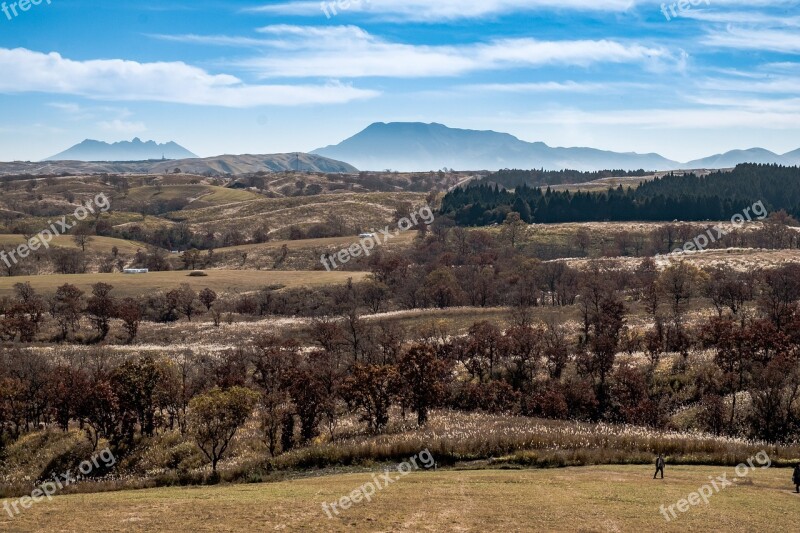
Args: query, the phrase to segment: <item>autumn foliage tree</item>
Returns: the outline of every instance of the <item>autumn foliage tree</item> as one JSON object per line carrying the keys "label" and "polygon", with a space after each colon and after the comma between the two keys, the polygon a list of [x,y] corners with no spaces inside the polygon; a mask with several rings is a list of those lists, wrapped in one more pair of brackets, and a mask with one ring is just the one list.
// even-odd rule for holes
{"label": "autumn foliage tree", "polygon": [[254,391],[240,387],[233,387],[227,390],[216,388],[204,394],[198,395],[190,402],[189,411],[189,425],[193,436],[198,447],[211,463],[213,475],[216,478],[218,463],[223,457],[236,433],[250,416],[258,396]]}
{"label": "autumn foliage tree", "polygon": [[114,287],[105,283],[92,284],[92,294],[88,299],[86,307],[86,312],[90,321],[98,331],[100,341],[105,340],[110,330],[110,321],[115,316],[116,310],[116,299],[110,294]]}
{"label": "autumn foliage tree", "polygon": [[59,327],[61,340],[66,340],[70,331],[74,332],[81,317],[83,306],[82,298],[85,293],[77,287],[70,284],[64,284],[57,289],[55,294],[50,302],[50,313],[57,323]]}
{"label": "autumn foliage tree", "polygon": [[362,419],[367,422],[369,431],[380,434],[389,422],[389,409],[396,395],[399,384],[399,375],[396,368],[390,365],[372,365],[356,364],[350,376],[345,379],[342,388],[342,395],[354,408],[362,412]]}
{"label": "autumn foliage tree", "polygon": [[401,358],[398,365],[398,369],[401,379],[402,392],[412,410],[416,412],[418,425],[423,427],[427,423],[430,409],[440,405],[444,399],[451,379],[449,363],[437,357],[435,349],[431,346],[418,344],[409,348]]}

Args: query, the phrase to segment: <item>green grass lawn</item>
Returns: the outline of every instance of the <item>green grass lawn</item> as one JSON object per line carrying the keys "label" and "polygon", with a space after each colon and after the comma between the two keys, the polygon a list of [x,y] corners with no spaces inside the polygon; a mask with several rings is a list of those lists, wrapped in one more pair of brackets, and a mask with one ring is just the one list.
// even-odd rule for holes
{"label": "green grass lawn", "polygon": [[649,466],[608,466],[537,470],[417,471],[377,491],[371,502],[362,501],[330,519],[322,509],[322,503],[336,501],[373,479],[372,473],[334,475],[266,484],[161,489],[61,496],[39,503],[12,520],[0,508],[0,531],[98,531],[111,532],[134,531],[320,531],[497,531],[501,532],[532,531],[638,532],[651,531],[720,531],[741,532],[796,531],[800,513],[800,496],[791,493],[789,469],[755,470],[745,478],[711,496],[707,505],[701,502],[667,523],[660,511],[660,505],[671,506],[708,482],[709,476],[735,478],[733,467],[668,467],[666,480],[652,480]]}

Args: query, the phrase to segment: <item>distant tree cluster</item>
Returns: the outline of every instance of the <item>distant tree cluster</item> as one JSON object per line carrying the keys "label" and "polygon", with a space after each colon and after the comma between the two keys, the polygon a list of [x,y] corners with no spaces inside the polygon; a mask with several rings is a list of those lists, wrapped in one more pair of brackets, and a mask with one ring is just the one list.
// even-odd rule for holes
{"label": "distant tree cluster", "polygon": [[795,217],[800,216],[800,168],[771,165],[738,165],[732,172],[718,172],[702,177],[693,174],[668,176],[644,183],[635,189],[619,187],[605,192],[584,192],[556,191],[520,184],[513,192],[495,185],[480,183],[463,188],[456,188],[444,197],[440,214],[453,218],[458,225],[479,226],[502,222],[510,212],[517,212],[523,221],[541,223],[604,221],[689,221],[726,220],[761,200],[770,212],[782,210]]}

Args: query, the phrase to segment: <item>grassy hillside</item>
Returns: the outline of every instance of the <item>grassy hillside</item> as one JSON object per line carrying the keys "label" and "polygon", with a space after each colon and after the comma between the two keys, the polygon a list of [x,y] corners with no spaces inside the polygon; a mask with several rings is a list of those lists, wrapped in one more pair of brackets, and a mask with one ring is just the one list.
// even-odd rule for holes
{"label": "grassy hillside", "polygon": [[110,274],[90,274],[4,277],[0,278],[0,296],[11,296],[14,284],[28,282],[38,291],[45,294],[55,293],[56,288],[66,283],[73,284],[85,291],[90,290],[91,285],[100,282],[111,284],[115,287],[114,294],[118,296],[141,296],[164,289],[172,289],[183,283],[189,283],[196,291],[207,287],[217,292],[250,291],[271,285],[282,285],[289,287],[325,285],[335,283],[344,283],[349,277],[360,281],[367,273],[341,272],[256,271],[243,271],[209,270],[206,277],[190,277],[186,271],[154,272],[147,274],[131,275],[118,273]]}
{"label": "grassy hillside", "polygon": [[[281,240],[258,244],[250,244],[215,249],[215,267],[234,269],[270,269],[277,268],[291,270],[321,270],[320,256],[324,253],[334,253],[360,241],[356,235],[351,236],[292,240]],[[397,251],[409,248],[418,236],[417,232],[409,231],[400,234],[385,244],[377,245],[375,250],[382,249]],[[363,256],[348,263],[347,270],[366,270],[367,259]],[[289,253],[276,264],[283,254],[284,245]],[[244,253],[248,257],[243,261]]]}
{"label": "grassy hillside", "polygon": [[163,200],[184,199],[191,200],[191,205],[195,208],[210,207],[239,202],[258,199],[262,197],[252,192],[208,185],[198,184],[194,185],[166,185],[161,187],[149,186],[135,188],[130,190],[126,198],[117,200],[117,202],[148,202],[156,200]]}
{"label": "grassy hillside", "polygon": [[254,485],[159,489],[57,497],[51,502],[36,505],[11,521],[6,513],[0,514],[0,529],[16,531],[241,531],[264,530],[311,531],[486,531],[489,524],[494,531],[725,531],[736,532],[793,530],[800,518],[800,496],[789,492],[790,469],[758,469],[696,506],[667,523],[659,509],[674,504],[707,483],[709,476],[736,477],[733,467],[668,467],[666,480],[652,480],[649,466],[617,466],[515,471],[415,471],[382,489],[371,500],[358,503],[331,519],[322,510],[322,502],[334,502],[372,480],[373,473],[349,474]]}
{"label": "grassy hillside", "polygon": [[[107,254],[111,253],[112,249],[116,246],[120,253],[127,254],[135,254],[137,250],[146,248],[145,244],[133,241],[106,237],[93,236],[91,241],[86,246],[86,251]],[[66,235],[61,235],[55,237],[50,244],[51,247],[60,247],[77,249],[79,246],[73,242],[72,236]],[[0,245],[16,246],[25,242],[25,238],[21,235],[16,235],[0,234]]]}
{"label": "grassy hillside", "polygon": [[417,206],[424,204],[425,195],[416,193],[375,193],[353,194],[345,194],[267,199],[263,197],[257,200],[203,208],[193,208],[194,204],[190,204],[186,209],[168,214],[169,219],[189,223],[197,231],[207,231],[222,232],[235,229],[246,232],[258,227],[269,227],[272,235],[280,239],[288,237],[289,228],[307,229],[316,224],[327,224],[334,219],[345,225],[350,231],[364,231],[374,228],[382,228],[390,222],[398,204],[405,201]]}

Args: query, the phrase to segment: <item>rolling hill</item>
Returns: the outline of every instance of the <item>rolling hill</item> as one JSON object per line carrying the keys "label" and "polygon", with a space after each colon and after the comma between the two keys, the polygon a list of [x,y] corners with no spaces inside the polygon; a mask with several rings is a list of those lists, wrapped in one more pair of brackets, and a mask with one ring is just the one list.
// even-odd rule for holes
{"label": "rolling hill", "polygon": [[300,153],[257,155],[224,155],[207,158],[192,158],[176,160],[132,161],[117,162],[113,161],[99,162],[71,161],[18,162],[0,163],[0,175],[31,175],[88,174],[111,173],[162,174],[172,172],[178,167],[183,173],[203,175],[219,175],[224,174],[239,175],[260,172],[279,172],[293,170],[308,172],[339,173],[357,173],[358,169],[349,164],[317,155]]}

